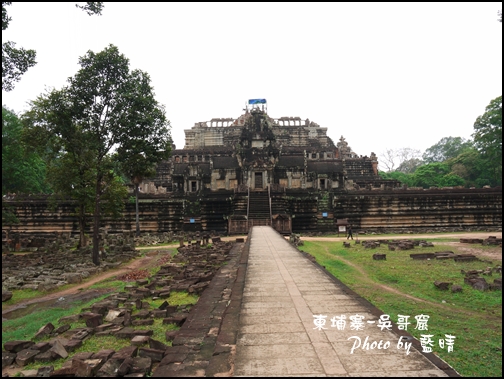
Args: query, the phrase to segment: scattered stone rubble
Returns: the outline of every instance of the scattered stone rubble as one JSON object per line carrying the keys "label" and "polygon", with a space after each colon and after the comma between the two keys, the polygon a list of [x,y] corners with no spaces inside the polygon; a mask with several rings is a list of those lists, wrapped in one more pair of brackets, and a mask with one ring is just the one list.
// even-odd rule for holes
{"label": "scattered stone rubble", "polygon": [[493,283],[488,283],[485,278],[479,276],[479,275],[492,276],[493,273],[498,273],[496,274],[502,275],[502,266],[496,267],[488,267],[483,270],[468,270],[470,271],[461,270],[461,272],[464,276],[464,282],[469,285],[476,289],[481,291],[492,290],[502,290],[502,277],[495,278]]}
{"label": "scattered stone rubble", "polygon": [[[488,283],[486,279],[478,275],[492,276],[495,272],[497,274],[502,275],[502,269],[501,265],[496,267],[488,267],[485,269],[476,270],[472,270],[466,271],[462,269],[461,272],[464,276],[464,282],[472,287],[477,290],[483,291],[492,290],[502,290],[502,277],[495,278],[493,283]],[[462,292],[462,287],[459,285],[454,285],[450,282],[439,281],[435,281],[434,284],[438,289],[443,290],[447,290],[451,287],[451,292]]]}
{"label": "scattered stone rubble", "polygon": [[500,246],[502,247],[502,238],[498,238],[495,236],[490,236],[486,239],[480,239],[472,238],[474,239],[468,238],[461,238],[459,243],[477,244],[481,244],[487,246],[489,245]]}
{"label": "scattered stone rubble", "polygon": [[[102,258],[100,266],[95,266],[92,262],[91,253],[87,248],[71,251],[50,253],[37,251],[29,254],[18,254],[8,253],[2,255],[2,292],[23,289],[30,289],[42,291],[46,291],[53,290],[63,285],[71,283],[80,283],[83,279],[111,268],[118,267],[122,263],[130,260],[138,256],[139,252],[135,251],[133,246],[118,253],[112,253],[102,254]],[[5,301],[2,295],[2,301]]]}
{"label": "scattered stone rubble", "polygon": [[[190,305],[172,306],[165,300],[156,310],[151,307],[147,299],[158,300],[167,299],[172,291],[186,291],[190,293],[201,294],[228,257],[232,248],[235,244],[231,242],[221,242],[219,238],[212,238],[213,245],[203,247],[198,243],[178,247],[179,253],[168,263],[164,264],[157,273],[148,279],[138,279],[135,285],[126,286],[125,291],[113,294],[85,309],[79,314],[64,317],[59,320],[59,328],[49,323],[42,326],[31,341],[6,341],[2,353],[2,368],[15,364],[21,368],[32,362],[47,362],[48,365],[32,372],[24,371],[23,376],[150,376],[153,367],[161,362],[165,366],[185,359],[192,350],[197,352],[198,348],[190,344],[179,343],[169,346],[152,338],[153,332],[148,326],[153,324],[155,318],[163,318],[163,324],[175,324],[182,327],[188,318]],[[57,371],[49,363],[58,359],[67,358],[70,353],[81,347],[84,340],[93,335],[110,335],[131,341],[131,345],[118,351],[104,350],[97,352],[81,352],[75,355]],[[165,337],[167,342],[174,341],[181,331],[166,331]],[[82,322],[86,326],[71,329],[68,324],[74,322]],[[226,298],[220,302],[225,305],[231,293],[227,293]],[[218,312],[223,312],[225,308],[219,307]]]}
{"label": "scattered stone rubble", "polygon": [[292,244],[297,247],[299,246],[303,246],[304,244],[299,234],[292,233],[289,238],[289,242]]}

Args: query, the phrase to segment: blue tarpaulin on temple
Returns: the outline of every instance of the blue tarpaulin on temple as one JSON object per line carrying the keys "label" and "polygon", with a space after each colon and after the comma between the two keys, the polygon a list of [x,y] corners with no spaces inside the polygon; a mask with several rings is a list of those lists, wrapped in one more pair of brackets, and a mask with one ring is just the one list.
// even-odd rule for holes
{"label": "blue tarpaulin on temple", "polygon": [[264,104],[266,103],[266,99],[249,99],[248,104]]}

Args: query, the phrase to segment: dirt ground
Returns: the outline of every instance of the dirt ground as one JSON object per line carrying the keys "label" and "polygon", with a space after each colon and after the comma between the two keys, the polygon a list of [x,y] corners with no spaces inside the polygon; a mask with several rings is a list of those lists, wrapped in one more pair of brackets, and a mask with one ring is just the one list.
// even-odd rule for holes
{"label": "dirt ground", "polygon": [[[139,248],[139,250],[150,250],[144,257],[128,262],[118,268],[109,270],[93,276],[85,282],[77,284],[70,288],[52,293],[36,299],[31,299],[2,309],[2,315],[20,308],[23,308],[36,303],[44,303],[50,300],[67,297],[75,301],[81,298],[84,299],[90,295],[92,291],[96,292],[96,290],[87,290],[92,285],[112,277],[119,276],[140,269],[147,269],[156,265],[161,252],[168,247],[172,248],[177,245],[173,245],[167,246],[160,246]],[[437,237],[445,239],[450,238],[460,239],[461,238],[475,238],[484,239],[490,236],[494,236],[498,238],[502,238],[502,232],[474,232],[470,233],[442,234],[437,235],[429,234],[403,235],[375,235],[353,236],[362,240],[377,239],[417,239],[421,238],[432,239]],[[459,242],[443,242],[443,244],[457,247],[460,252],[469,254],[473,254],[483,259],[488,259],[496,261],[502,261],[502,248],[498,246],[481,248],[479,244],[462,244]],[[301,237],[301,240],[308,241],[345,241],[347,237],[321,237]],[[395,292],[399,295],[410,297],[417,301],[425,301],[402,293],[388,286],[382,285],[383,289],[387,291]],[[2,370],[2,374],[13,375],[22,370],[19,368],[6,368]],[[223,237],[222,240],[227,241],[233,241],[237,237]],[[363,272],[363,280],[366,280],[366,276]],[[348,264],[352,265],[349,261]]]}
{"label": "dirt ground", "polygon": [[87,294],[85,290],[93,285],[109,278],[125,274],[135,270],[149,268],[155,265],[158,252],[159,251],[153,250],[144,257],[136,259],[124,264],[117,268],[113,269],[91,276],[89,280],[66,289],[48,294],[44,296],[34,299],[30,299],[2,309],[2,315],[19,308],[23,308],[29,305],[36,303],[46,302],[53,299],[63,298],[72,295],[72,301],[80,300],[78,295],[81,295],[82,299],[86,298]]}
{"label": "dirt ground", "polygon": [[[129,262],[116,269],[109,270],[93,276],[85,282],[64,290],[58,291],[36,299],[31,299],[2,309],[2,314],[6,313],[18,308],[22,308],[34,303],[41,302],[45,302],[52,299],[79,294],[86,295],[85,290],[97,283],[109,278],[125,274],[135,270],[149,268],[156,264],[159,251],[169,246],[154,246],[156,247],[140,248],[140,250],[149,249],[149,253],[144,257]],[[438,234],[392,235],[373,235],[353,236],[362,240],[371,239],[411,239],[426,238],[430,239],[438,237],[443,239],[448,238],[474,238],[485,239],[491,235],[502,239],[502,232],[472,232],[470,233]],[[485,259],[498,260],[502,260],[502,248],[498,247],[481,249],[479,245],[465,244],[461,244],[458,242],[443,242],[443,244],[457,246],[464,253],[472,254]],[[310,241],[322,240],[325,241],[344,241],[347,237],[321,237],[301,237],[301,240]],[[237,237],[223,237],[222,240],[229,241],[235,240]],[[177,245],[169,245],[172,248]]]}

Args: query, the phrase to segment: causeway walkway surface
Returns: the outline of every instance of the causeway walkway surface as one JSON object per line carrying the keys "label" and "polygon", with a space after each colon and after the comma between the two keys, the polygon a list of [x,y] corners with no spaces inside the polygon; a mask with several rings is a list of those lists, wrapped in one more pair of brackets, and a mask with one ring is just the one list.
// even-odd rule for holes
{"label": "causeway walkway surface", "polygon": [[[390,330],[379,328],[378,322],[382,312],[336,280],[323,268],[309,259],[269,226],[257,226],[251,230],[247,265],[237,331],[233,376],[407,376],[411,377],[428,376],[459,376],[452,368],[432,353],[422,353],[420,343],[408,333],[398,329],[396,325]],[[352,330],[350,323],[360,318],[349,319],[355,316],[362,316],[362,330]],[[326,316],[324,325],[320,322],[317,327],[314,321],[317,315]],[[336,316],[346,321],[345,327],[337,327]],[[411,343],[408,355],[405,346]],[[403,347],[398,349],[400,339]]]}

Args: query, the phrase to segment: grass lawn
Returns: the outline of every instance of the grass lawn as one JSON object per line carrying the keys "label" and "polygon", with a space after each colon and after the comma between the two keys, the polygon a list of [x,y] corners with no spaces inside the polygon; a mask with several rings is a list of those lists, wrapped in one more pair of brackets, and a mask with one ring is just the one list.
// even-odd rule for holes
{"label": "grass lawn", "polygon": [[[434,240],[434,246],[426,248],[417,247],[413,250],[399,251],[389,251],[386,243],[375,249],[364,249],[362,245],[352,244],[350,248],[344,248],[342,242],[316,241],[307,241],[299,249],[313,255],[317,261],[343,283],[376,306],[385,314],[389,314],[392,321],[397,322],[398,314],[410,316],[410,326],[407,331],[419,339],[422,334],[432,334],[435,342],[433,352],[453,367],[463,376],[502,376],[502,291],[481,292],[465,284],[461,269],[466,270],[482,269],[502,264],[502,257],[499,261],[487,262],[455,262],[451,259],[447,260],[412,260],[410,253],[424,253],[449,250],[458,253],[456,247]],[[461,294],[438,290],[433,284],[435,280],[446,281],[460,285],[464,288]],[[441,348],[436,342],[447,334],[456,336],[453,353]],[[416,321],[413,316],[421,314],[429,315],[428,332],[415,330]],[[386,253],[386,261],[377,261],[372,259],[373,253]],[[492,277],[486,277],[488,283],[500,275],[494,273]],[[478,248],[488,248],[477,244]]]}

